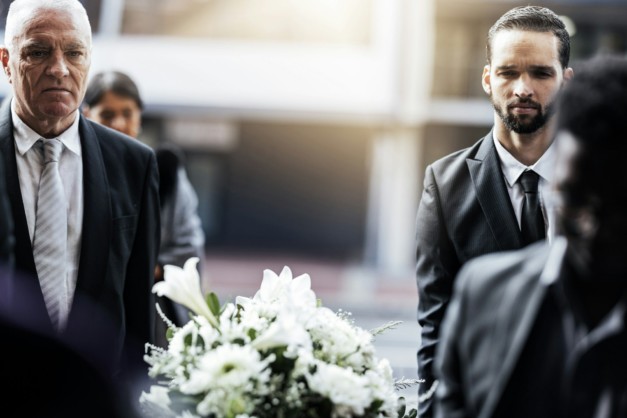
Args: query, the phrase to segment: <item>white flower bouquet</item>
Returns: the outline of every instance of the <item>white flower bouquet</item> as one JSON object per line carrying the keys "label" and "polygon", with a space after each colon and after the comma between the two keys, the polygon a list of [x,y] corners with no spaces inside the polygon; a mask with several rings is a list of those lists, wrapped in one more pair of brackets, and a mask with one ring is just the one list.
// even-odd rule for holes
{"label": "white flower bouquet", "polygon": [[164,317],[169,326],[167,349],[148,344],[145,359],[149,366],[149,376],[156,380],[149,393],[143,392],[139,401],[150,416],[231,418],[318,417],[390,417],[405,416],[403,401],[396,392],[397,387],[414,384],[418,381],[394,381],[390,364],[386,359],[377,359],[373,343],[373,334],[394,325],[385,326],[372,333],[353,325],[347,314],[335,313],[320,304],[311,288],[310,277],[306,274],[293,278],[290,269],[285,267],[279,275],[269,270],[264,271],[262,284],[253,298],[237,297],[234,303],[221,304],[213,292],[203,298],[196,266],[198,259],[189,259],[183,269],[173,266],[165,266],[165,280],[154,285],[153,292],[188,307],[193,313],[189,322],[179,329]]}

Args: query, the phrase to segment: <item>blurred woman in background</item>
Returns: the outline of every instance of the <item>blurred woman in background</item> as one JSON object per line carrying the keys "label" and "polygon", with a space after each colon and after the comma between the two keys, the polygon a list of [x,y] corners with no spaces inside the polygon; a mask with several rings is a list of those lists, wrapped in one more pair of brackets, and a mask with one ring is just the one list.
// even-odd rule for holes
{"label": "blurred woman in background", "polygon": [[[198,257],[201,261],[198,266],[201,272],[204,253],[204,235],[200,219],[197,213],[198,198],[186,175],[183,153],[173,144],[159,146],[155,149],[160,175],[161,231],[161,242],[157,266],[155,266],[155,281],[163,280],[163,266],[169,264],[181,266],[191,257]],[[143,103],[136,84],[128,75],[118,71],[108,71],[94,75],[87,88],[83,104],[83,112],[85,116],[101,124],[138,139],[141,129],[141,119],[143,108]],[[185,308],[168,300],[158,298],[159,304],[169,318],[179,326],[188,321],[188,317]],[[161,344],[165,342],[162,321],[157,317],[157,343]]]}

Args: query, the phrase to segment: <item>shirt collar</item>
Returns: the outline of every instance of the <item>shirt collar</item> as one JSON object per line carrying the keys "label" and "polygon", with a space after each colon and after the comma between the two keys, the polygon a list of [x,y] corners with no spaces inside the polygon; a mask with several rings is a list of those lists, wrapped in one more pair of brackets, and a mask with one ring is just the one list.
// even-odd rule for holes
{"label": "shirt collar", "polygon": [[[29,151],[32,147],[41,137],[41,136],[26,124],[22,120],[17,114],[15,110],[15,102],[12,101],[11,106],[11,110],[13,127],[13,131],[18,152],[22,155]],[[81,150],[79,132],[78,128],[80,116],[78,110],[76,110],[76,116],[74,121],[71,126],[62,133],[58,138],[68,149],[77,155],[81,157]]]}
{"label": "shirt collar", "polygon": [[532,170],[538,174],[543,179],[548,182],[551,182],[553,178],[553,170],[556,156],[554,140],[536,163],[530,166],[527,166],[518,161],[499,141],[493,133],[493,140],[499,157],[501,162],[501,167],[504,175],[509,187],[513,187],[521,174],[527,170]]}

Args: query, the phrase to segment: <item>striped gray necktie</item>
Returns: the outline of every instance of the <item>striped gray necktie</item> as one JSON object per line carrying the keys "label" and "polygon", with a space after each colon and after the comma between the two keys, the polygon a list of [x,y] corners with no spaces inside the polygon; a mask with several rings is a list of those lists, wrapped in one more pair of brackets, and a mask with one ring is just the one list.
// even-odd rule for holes
{"label": "striped gray necktie", "polygon": [[44,299],[51,320],[56,330],[61,330],[67,319],[68,308],[66,285],[66,256],[67,234],[67,207],[64,190],[59,171],[59,161],[62,149],[62,142],[57,139],[43,139],[44,166],[39,184],[33,245],[34,259]]}

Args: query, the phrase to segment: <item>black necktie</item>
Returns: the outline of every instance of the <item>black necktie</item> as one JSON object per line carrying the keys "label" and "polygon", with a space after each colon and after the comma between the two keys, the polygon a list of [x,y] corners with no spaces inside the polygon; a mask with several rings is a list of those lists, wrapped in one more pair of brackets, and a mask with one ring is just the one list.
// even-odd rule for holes
{"label": "black necktie", "polygon": [[530,170],[523,172],[519,179],[524,192],[524,196],[521,219],[521,230],[524,246],[545,238],[545,228],[544,219],[540,205],[538,191],[539,175],[533,171]]}

